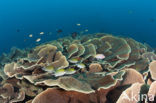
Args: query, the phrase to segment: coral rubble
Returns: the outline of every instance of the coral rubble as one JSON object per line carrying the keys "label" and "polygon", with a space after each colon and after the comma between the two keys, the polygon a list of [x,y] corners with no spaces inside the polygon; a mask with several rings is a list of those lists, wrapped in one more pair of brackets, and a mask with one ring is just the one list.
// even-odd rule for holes
{"label": "coral rubble", "polygon": [[[3,54],[0,58],[0,75],[1,79],[0,86],[0,103],[127,103],[138,103],[136,102],[145,103],[151,100],[152,96],[155,98],[156,94],[155,90],[156,71],[156,56],[151,47],[138,42],[130,38],[120,37],[114,36],[109,34],[99,33],[90,35],[78,36],[73,39],[72,37],[66,37],[53,41],[48,42],[40,45],[34,48],[27,50],[20,50],[16,48],[12,49],[10,54]],[[131,100],[133,92],[136,96],[137,100]],[[147,95],[148,98],[140,99],[142,94]],[[126,93],[126,95],[129,99],[124,98]],[[153,99],[152,103],[156,102]]]}

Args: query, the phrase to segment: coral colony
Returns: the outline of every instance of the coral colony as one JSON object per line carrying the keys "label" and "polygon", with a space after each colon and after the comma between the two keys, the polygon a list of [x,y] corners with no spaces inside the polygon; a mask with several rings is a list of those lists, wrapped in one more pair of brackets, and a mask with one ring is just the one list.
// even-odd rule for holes
{"label": "coral colony", "polygon": [[21,50],[16,48],[12,48],[10,54],[3,54],[0,58],[0,75],[1,79],[0,86],[0,103],[139,103],[145,103],[150,102],[155,103],[156,89],[156,56],[153,49],[149,45],[140,43],[130,38],[120,37],[114,36],[109,34],[99,33],[88,35],[79,35],[75,38],[67,37],[52,41],[42,44],[34,48],[30,49]]}

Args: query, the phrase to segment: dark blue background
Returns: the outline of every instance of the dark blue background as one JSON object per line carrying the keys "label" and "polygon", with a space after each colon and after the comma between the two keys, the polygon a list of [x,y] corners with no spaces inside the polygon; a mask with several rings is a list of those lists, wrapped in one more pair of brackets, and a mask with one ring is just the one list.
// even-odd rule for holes
{"label": "dark blue background", "polygon": [[[156,47],[156,0],[0,0],[0,53],[8,51],[13,46],[20,47],[18,48],[30,47],[35,44],[36,38],[40,37],[38,33],[42,31],[45,32],[50,32],[54,33],[50,36],[46,35],[42,36],[42,42],[59,38],[56,34],[56,29],[62,28],[63,34],[60,36],[64,36],[74,31],[79,31],[83,30],[87,28],[89,31],[89,33],[97,32],[101,32],[112,33],[116,35],[120,35],[127,36],[131,37],[139,41],[149,43],[151,46]],[[34,33],[34,38],[30,38],[27,36],[31,33]],[[75,24],[79,22],[82,26],[78,28]],[[16,32],[18,28],[21,32]]]}

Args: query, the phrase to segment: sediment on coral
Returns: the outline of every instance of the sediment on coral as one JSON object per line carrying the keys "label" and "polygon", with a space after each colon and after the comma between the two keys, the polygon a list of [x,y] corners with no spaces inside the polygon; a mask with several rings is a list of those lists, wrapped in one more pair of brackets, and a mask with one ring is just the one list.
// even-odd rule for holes
{"label": "sediment on coral", "polygon": [[[119,37],[108,34],[102,33],[98,33],[90,35],[80,35],[74,38],[70,37],[66,37],[56,40],[45,43],[28,50],[22,50],[15,48],[12,49],[10,54],[3,54],[0,58],[0,98],[0,102],[5,103],[70,103],[126,103],[133,103],[126,100],[122,101],[123,93],[128,93],[134,92],[138,96],[142,94],[147,94],[149,97],[149,94],[156,95],[152,90],[155,90],[155,82],[156,76],[155,67],[156,63],[155,62],[156,56],[153,49],[149,45],[138,42],[131,38]],[[131,97],[130,95],[127,96]],[[132,102],[136,103],[135,101]]]}

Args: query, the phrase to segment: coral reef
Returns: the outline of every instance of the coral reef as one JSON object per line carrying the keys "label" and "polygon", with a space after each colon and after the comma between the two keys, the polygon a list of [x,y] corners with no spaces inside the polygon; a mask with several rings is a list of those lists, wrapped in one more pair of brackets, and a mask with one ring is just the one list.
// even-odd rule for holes
{"label": "coral reef", "polygon": [[[22,50],[15,48],[12,49],[10,54],[3,54],[0,58],[0,75],[1,79],[0,86],[0,102],[3,103],[127,103],[138,103],[136,102],[145,103],[151,100],[152,95],[154,99],[156,95],[155,89],[156,70],[155,71],[156,63],[156,56],[153,50],[149,45],[145,45],[134,40],[130,38],[120,37],[114,36],[109,34],[99,33],[94,34],[86,35],[80,35],[74,38],[70,37],[66,37],[53,41],[48,42],[40,45],[28,50]],[[133,92],[138,100],[125,99],[125,93],[128,98],[132,98],[132,94]],[[141,94],[147,95],[147,98],[140,99]],[[153,99],[152,103],[156,102]]]}

